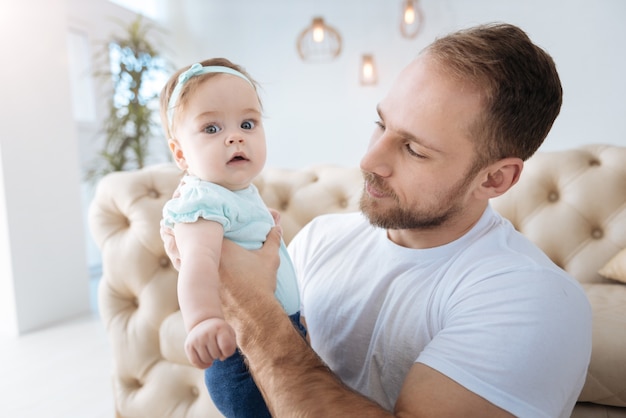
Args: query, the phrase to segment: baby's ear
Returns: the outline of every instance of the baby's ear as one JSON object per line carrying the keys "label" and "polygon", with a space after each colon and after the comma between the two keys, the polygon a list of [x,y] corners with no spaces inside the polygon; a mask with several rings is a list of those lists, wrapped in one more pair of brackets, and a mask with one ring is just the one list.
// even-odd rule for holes
{"label": "baby's ear", "polygon": [[171,152],[178,167],[182,170],[187,170],[188,166],[182,149],[178,141],[178,140],[171,138],[168,141],[168,145]]}

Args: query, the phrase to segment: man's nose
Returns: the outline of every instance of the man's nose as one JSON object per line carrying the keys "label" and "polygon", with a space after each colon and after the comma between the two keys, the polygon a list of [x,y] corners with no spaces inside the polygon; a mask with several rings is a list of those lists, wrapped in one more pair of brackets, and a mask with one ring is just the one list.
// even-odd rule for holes
{"label": "man's nose", "polygon": [[369,146],[360,163],[360,168],[364,171],[376,174],[382,177],[389,177],[393,171],[393,157],[391,139],[384,135],[371,139]]}

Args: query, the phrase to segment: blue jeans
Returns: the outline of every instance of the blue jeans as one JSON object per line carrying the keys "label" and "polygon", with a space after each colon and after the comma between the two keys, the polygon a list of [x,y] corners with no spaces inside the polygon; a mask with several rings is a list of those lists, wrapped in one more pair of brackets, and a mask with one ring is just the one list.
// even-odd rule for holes
{"label": "blue jeans", "polygon": [[[215,405],[222,414],[228,418],[271,418],[271,415],[260,392],[253,379],[244,361],[243,357],[238,350],[232,356],[223,361],[215,360],[211,367],[205,369],[205,384]],[[306,337],[306,331],[300,322],[300,316],[299,312],[290,316],[291,321],[302,336]]]}

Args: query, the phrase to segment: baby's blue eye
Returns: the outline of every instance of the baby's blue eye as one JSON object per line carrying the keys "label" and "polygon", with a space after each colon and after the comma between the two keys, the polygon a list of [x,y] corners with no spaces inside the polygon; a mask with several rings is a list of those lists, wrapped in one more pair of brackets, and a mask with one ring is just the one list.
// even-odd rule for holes
{"label": "baby's blue eye", "polygon": [[247,120],[249,121],[245,121],[241,124],[241,128],[247,130],[253,129],[255,125],[256,124],[252,121],[251,121]]}
{"label": "baby's blue eye", "polygon": [[209,134],[213,134],[217,133],[222,130],[221,129],[220,127],[214,124],[209,124],[211,125],[207,125],[204,129],[204,132]]}

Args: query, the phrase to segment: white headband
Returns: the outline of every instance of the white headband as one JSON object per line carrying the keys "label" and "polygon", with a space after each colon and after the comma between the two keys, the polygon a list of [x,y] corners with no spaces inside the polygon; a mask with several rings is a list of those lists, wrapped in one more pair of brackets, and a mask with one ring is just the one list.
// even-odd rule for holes
{"label": "white headband", "polygon": [[172,124],[174,112],[180,93],[184,84],[193,77],[210,73],[224,73],[237,76],[245,80],[253,87],[254,86],[250,79],[240,72],[229,67],[223,66],[208,66],[204,67],[199,63],[195,63],[188,69],[179,75],[177,83],[170,97],[168,104],[167,112],[169,128],[172,129]]}

